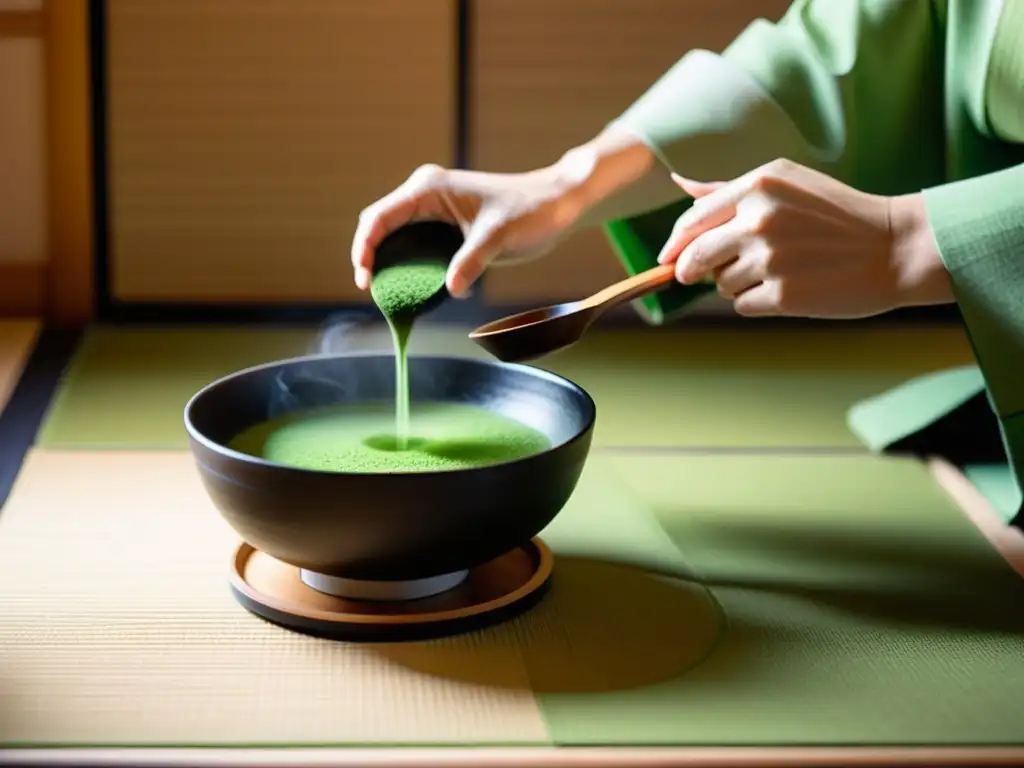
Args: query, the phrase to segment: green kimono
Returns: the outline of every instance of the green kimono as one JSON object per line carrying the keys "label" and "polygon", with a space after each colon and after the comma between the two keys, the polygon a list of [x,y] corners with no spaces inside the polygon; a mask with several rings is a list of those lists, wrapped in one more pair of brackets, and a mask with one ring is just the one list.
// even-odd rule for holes
{"label": "green kimono", "polygon": [[[852,409],[850,424],[872,448],[887,449],[983,397],[1002,459],[975,475],[1008,518],[1023,526],[1021,482],[1024,477],[1024,0],[796,0],[780,22],[754,21],[721,55],[692,50],[657,82],[617,122],[645,140],[667,167],[693,179],[726,180],[780,156],[814,167],[866,192],[893,195],[922,191],[938,248],[952,279],[956,298],[979,366],[929,377]],[[663,209],[606,225],[607,234],[630,273],[651,267],[673,224],[691,200],[683,199]],[[676,286],[637,304],[651,323],[663,323],[687,309],[709,286]],[[942,413],[921,414],[913,388],[944,388],[947,406]],[[909,406],[878,430],[878,412],[890,401]]]}

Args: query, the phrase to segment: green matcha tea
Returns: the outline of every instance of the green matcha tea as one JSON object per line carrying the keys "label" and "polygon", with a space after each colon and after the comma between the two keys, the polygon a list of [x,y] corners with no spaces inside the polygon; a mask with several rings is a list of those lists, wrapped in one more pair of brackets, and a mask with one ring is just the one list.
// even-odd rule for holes
{"label": "green matcha tea", "polygon": [[395,350],[396,380],[395,433],[400,448],[406,447],[409,435],[409,395],[407,353],[408,342],[415,320],[423,311],[427,303],[445,285],[446,265],[440,261],[426,260],[411,260],[406,262],[382,269],[373,276],[370,290],[372,298],[386,319],[392,334]]}
{"label": "green matcha tea", "polygon": [[287,416],[260,424],[236,437],[230,445],[233,449],[281,464],[313,470],[353,473],[407,473],[462,469],[520,459],[543,451],[551,447],[546,435],[506,417],[478,407],[461,404],[434,404],[417,406],[414,437],[411,428],[408,364],[408,344],[416,319],[429,309],[432,299],[444,288],[448,262],[436,259],[412,258],[378,270],[371,279],[370,294],[391,329],[395,355],[395,406],[390,416],[387,407],[377,404],[337,406]]}
{"label": "green matcha tea", "polygon": [[330,407],[293,414],[258,424],[237,436],[229,445],[234,450],[281,464],[310,470],[352,473],[409,473],[472,468],[523,458],[547,450],[551,443],[544,434],[514,420],[480,407],[461,404],[428,404],[417,406],[414,421],[416,437],[407,437],[403,448],[392,431],[394,414],[386,404],[363,404]]}

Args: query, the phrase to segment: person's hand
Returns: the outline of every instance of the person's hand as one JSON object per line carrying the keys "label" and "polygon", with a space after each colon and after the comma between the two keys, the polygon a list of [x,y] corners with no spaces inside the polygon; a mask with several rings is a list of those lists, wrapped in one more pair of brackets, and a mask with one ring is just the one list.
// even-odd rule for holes
{"label": "person's hand", "polygon": [[596,221],[627,215],[634,210],[643,210],[667,196],[678,197],[678,190],[661,174],[651,175],[656,160],[652,151],[640,138],[613,125],[590,141],[572,149],[549,167],[523,173],[489,173],[445,169],[432,165],[419,168],[400,187],[362,211],[353,241],[351,255],[356,284],[365,291],[369,288],[375,249],[387,234],[403,225],[418,220],[441,220],[460,225],[466,240],[453,259],[447,274],[447,288],[454,296],[463,296],[490,265],[519,263],[541,256],[576,229],[587,225],[588,216]]}
{"label": "person's hand", "polygon": [[783,160],[774,161],[728,183],[704,183],[673,176],[685,192],[696,199],[691,209],[681,216],[659,257],[660,264],[675,262],[678,281],[691,284],[712,277],[721,296],[732,301],[737,313],[747,316],[782,315],[822,318],[859,318],[883,313],[904,306],[945,303],[953,300],[949,278],[932,239],[920,195],[891,198],[863,193],[812,169]]}
{"label": "person's hand", "polygon": [[492,262],[517,263],[541,256],[567,233],[578,213],[571,180],[553,168],[524,173],[502,174],[446,169],[429,165],[418,169],[399,187],[364,210],[360,217],[352,248],[351,256],[357,285],[365,291],[369,288],[375,248],[388,233],[409,222],[427,219],[447,221],[461,226],[466,241],[452,261],[447,276],[447,287],[453,295],[462,297]]}

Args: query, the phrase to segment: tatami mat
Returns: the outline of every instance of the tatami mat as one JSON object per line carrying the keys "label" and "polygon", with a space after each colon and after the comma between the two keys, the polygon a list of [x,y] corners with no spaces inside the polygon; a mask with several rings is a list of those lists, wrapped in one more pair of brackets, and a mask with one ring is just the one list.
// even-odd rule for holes
{"label": "tatami mat", "polygon": [[87,331],[44,420],[37,441],[44,446],[100,448],[140,448],[187,447],[182,415],[188,397],[207,383],[236,370],[280,358],[306,354],[311,350],[316,336],[312,331],[242,331],[211,328],[200,330],[167,330],[147,328],[94,328]]}
{"label": "tatami mat", "polygon": [[594,454],[569,505],[544,534],[557,554],[552,593],[533,611],[505,625],[463,637],[427,643],[366,646],[315,640],[277,629],[249,615],[233,602],[224,579],[234,537],[209,503],[187,452],[35,450],[26,463],[0,525],[0,742],[47,744],[311,744],[342,743],[773,744],[1014,743],[1021,739],[1016,703],[1024,670],[1024,586],[918,464],[866,457],[672,456],[664,453]]}
{"label": "tatami mat", "polygon": [[541,365],[579,381],[597,401],[599,409],[598,441],[608,445],[766,448],[861,447],[861,441],[846,427],[847,410],[857,402],[923,372],[972,361],[970,348],[959,328],[856,328],[837,325],[827,330],[763,330],[752,321],[750,329],[687,329],[684,321],[671,328],[599,333],[574,347],[540,361]]}
{"label": "tatami mat", "polygon": [[557,581],[544,603],[520,619],[476,634],[429,643],[372,647],[311,639],[271,626],[245,612],[231,597],[225,580],[234,537],[207,500],[188,453],[38,450],[29,457],[0,523],[0,744],[249,744],[394,743],[520,744],[549,742],[533,692],[565,689],[591,693],[646,684],[679,674],[703,660],[722,630],[715,604],[703,588],[643,574],[629,564],[644,561],[678,575],[687,573],[681,557],[652,519],[634,516],[603,481],[599,465],[548,537],[560,556]]}
{"label": "tatami mat", "polygon": [[917,462],[869,457],[661,456],[620,457],[606,470],[636,501],[636,513],[655,516],[699,577],[710,587],[727,615],[728,631],[714,654],[691,674],[635,690],[611,692],[599,697],[545,693],[538,696],[550,732],[557,743],[770,744],[1021,744],[1020,686],[1024,673],[1024,583]]}
{"label": "tatami mat", "polygon": [[6,404],[23,370],[31,351],[32,346],[39,334],[40,326],[36,321],[0,321],[0,409]]}
{"label": "tatami mat", "polygon": [[[235,537],[211,507],[187,453],[35,452],[29,458],[0,520],[0,732],[0,742],[69,745],[119,744],[428,743],[535,743],[547,737],[516,655],[488,659],[508,685],[498,688],[432,677],[401,667],[371,648],[315,640],[281,630],[249,615],[235,603],[226,585],[227,566]],[[472,641],[455,642],[469,667],[480,664]]]}
{"label": "tatami mat", "polygon": [[[832,331],[688,330],[682,327],[623,332],[595,330],[576,347],[535,362],[581,383],[596,399],[599,411],[595,440],[598,445],[695,447],[861,447],[847,427],[846,412],[851,405],[920,373],[971,361],[970,349],[960,330],[943,328],[841,329]],[[39,435],[41,446],[69,448],[185,448],[182,410],[189,397],[209,380],[247,366],[320,349],[318,331],[279,332],[211,329],[169,330],[103,328],[90,330]],[[466,329],[422,327],[413,335],[412,354],[482,355],[466,337]],[[392,351],[386,331],[379,325],[334,338],[329,348]]]}

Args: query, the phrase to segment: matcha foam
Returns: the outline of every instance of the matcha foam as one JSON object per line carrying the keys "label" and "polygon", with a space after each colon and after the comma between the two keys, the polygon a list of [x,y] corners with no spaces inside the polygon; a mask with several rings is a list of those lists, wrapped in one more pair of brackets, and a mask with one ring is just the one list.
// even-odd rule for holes
{"label": "matcha foam", "polygon": [[410,473],[465,469],[519,459],[547,450],[551,444],[546,435],[512,419],[477,406],[438,403],[418,405],[412,420],[416,435],[407,439],[403,449],[391,430],[393,414],[388,406],[380,404],[334,406],[287,415],[258,424],[235,437],[228,445],[234,450],[281,464],[310,470],[352,473]]}

